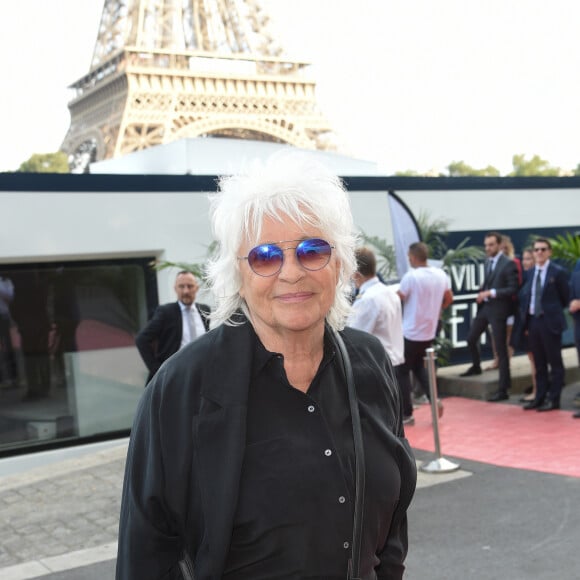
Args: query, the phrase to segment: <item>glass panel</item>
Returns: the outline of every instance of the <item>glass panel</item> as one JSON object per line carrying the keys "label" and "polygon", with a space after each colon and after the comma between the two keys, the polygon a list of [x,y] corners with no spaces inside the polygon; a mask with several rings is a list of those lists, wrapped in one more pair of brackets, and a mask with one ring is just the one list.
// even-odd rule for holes
{"label": "glass panel", "polygon": [[25,265],[5,265],[0,268],[0,453],[12,449],[100,436],[130,429],[136,404],[144,389],[146,370],[135,347],[134,336],[147,320],[147,290],[152,275],[147,266],[149,259],[119,261]]}

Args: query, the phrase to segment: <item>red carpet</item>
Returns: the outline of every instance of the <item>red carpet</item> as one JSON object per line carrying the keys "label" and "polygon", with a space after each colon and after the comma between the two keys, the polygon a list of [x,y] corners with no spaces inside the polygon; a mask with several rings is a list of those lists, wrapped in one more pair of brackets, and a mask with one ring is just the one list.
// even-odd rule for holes
{"label": "red carpet", "polygon": [[[444,398],[444,415],[439,421],[440,449],[442,457],[462,458],[500,466],[544,472],[580,478],[580,419],[573,419],[571,411],[555,411],[540,413],[533,411],[523,411],[519,405],[491,403],[456,397]],[[434,443],[430,405],[423,405],[414,411],[415,425],[406,428],[406,434],[413,448],[421,450],[434,452]]]}

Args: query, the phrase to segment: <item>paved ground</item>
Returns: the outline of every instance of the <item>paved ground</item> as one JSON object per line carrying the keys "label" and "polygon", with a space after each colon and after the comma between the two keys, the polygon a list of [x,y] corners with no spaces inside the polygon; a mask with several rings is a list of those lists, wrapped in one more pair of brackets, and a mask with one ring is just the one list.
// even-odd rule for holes
{"label": "paved ground", "polygon": [[[577,580],[580,576],[577,548],[580,543],[580,478],[491,465],[470,459],[447,457],[460,463],[460,470],[451,474],[419,474],[419,487],[409,514],[410,540],[407,580],[494,579]],[[0,579],[7,580],[42,578],[49,580],[85,580],[113,578],[118,516],[126,440],[113,443],[74,450],[81,455],[62,459],[71,452],[53,452],[30,458],[0,460]],[[416,450],[419,463],[434,458],[432,453]],[[506,429],[504,440],[496,441],[500,445],[510,445],[510,431]],[[580,383],[567,387],[568,395],[580,391]],[[473,413],[473,429],[477,431],[479,413]],[[580,420],[567,419],[577,422],[580,442]]]}
{"label": "paved ground", "polygon": [[123,471],[127,445],[124,441],[111,448],[27,470],[21,473],[0,477],[0,521],[4,522],[0,529],[0,578],[35,578],[50,571],[67,569],[71,566],[114,558]]}

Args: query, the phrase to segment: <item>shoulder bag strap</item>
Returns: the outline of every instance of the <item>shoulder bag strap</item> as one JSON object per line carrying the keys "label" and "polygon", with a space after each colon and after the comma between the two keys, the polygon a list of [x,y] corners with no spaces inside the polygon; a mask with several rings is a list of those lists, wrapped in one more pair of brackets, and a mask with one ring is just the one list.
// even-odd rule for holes
{"label": "shoulder bag strap", "polygon": [[355,500],[353,522],[352,549],[347,578],[349,580],[360,580],[360,552],[361,548],[364,507],[365,472],[364,452],[362,436],[362,431],[353,373],[349,355],[340,334],[334,330],[334,336],[346,378],[352,426],[355,458]]}

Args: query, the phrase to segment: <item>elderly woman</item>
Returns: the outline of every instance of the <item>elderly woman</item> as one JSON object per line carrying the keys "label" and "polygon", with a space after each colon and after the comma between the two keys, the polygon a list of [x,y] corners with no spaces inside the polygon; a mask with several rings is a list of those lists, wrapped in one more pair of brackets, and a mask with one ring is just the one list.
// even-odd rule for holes
{"label": "elderly woman", "polygon": [[214,329],[166,361],[144,393],[135,419],[127,461],[121,512],[117,572],[118,580],[179,579],[334,579],[355,578],[392,580],[402,578],[407,547],[407,510],[416,486],[415,462],[403,433],[400,395],[385,350],[375,337],[343,326],[349,310],[350,279],[355,267],[353,222],[347,195],[337,177],[307,158],[283,155],[251,168],[248,174],[221,179],[219,192],[211,197],[211,218],[220,253],[209,267],[209,281],[218,304],[212,318]]}

